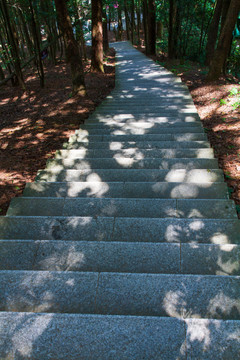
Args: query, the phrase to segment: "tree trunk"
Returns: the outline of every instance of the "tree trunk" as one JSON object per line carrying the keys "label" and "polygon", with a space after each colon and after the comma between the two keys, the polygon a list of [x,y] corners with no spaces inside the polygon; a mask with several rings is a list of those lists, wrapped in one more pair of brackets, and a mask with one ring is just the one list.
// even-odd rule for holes
{"label": "tree trunk", "polygon": [[26,21],[24,17],[22,8],[19,8],[18,6],[18,13],[22,26],[25,39],[29,55],[29,56],[33,55],[33,45],[31,40],[30,37],[26,23]]}
{"label": "tree trunk", "polygon": [[139,46],[140,42],[140,38],[141,22],[141,16],[140,9],[140,5],[138,2],[137,7],[137,43]]}
{"label": "tree trunk", "polygon": [[66,48],[66,52],[67,62],[69,62],[71,66],[72,81],[73,95],[77,94],[82,96],[86,96],[86,90],[85,86],[83,68],[82,63],[82,59],[79,47],[77,42],[74,37],[71,21],[68,12],[66,2],[65,0],[54,0],[55,2],[57,13],[59,25],[62,31]]}
{"label": "tree trunk", "polygon": [[131,41],[133,45],[134,43],[135,38],[134,40],[135,29],[135,13],[134,0],[131,0]]}
{"label": "tree trunk", "polygon": [[155,9],[155,5],[154,0],[148,0],[148,41],[148,45],[147,49],[148,49],[147,55],[155,55],[156,51],[156,22]]}
{"label": "tree trunk", "polygon": [[1,81],[5,79],[5,75],[1,66],[1,63],[0,66],[0,79]]}
{"label": "tree trunk", "polygon": [[118,25],[117,40],[120,41],[122,40],[122,13],[121,6],[120,3],[117,9],[118,15]]}
{"label": "tree trunk", "polygon": [[130,40],[129,31],[129,18],[128,13],[127,2],[128,1],[124,0],[124,10],[125,16],[126,28],[127,40]]}
{"label": "tree trunk", "polygon": [[206,57],[205,64],[208,65],[210,64],[211,56],[212,58],[214,52],[217,39],[219,24],[221,15],[223,0],[217,0],[216,6],[214,12],[214,13],[210,26],[209,25],[208,38],[206,48]]}
{"label": "tree trunk", "polygon": [[32,31],[34,38],[35,48],[36,52],[36,56],[38,72],[40,80],[40,85],[43,89],[44,85],[44,73],[42,61],[41,57],[41,53],[39,39],[36,25],[34,12],[32,4],[32,0],[29,0],[29,4],[32,18]]}
{"label": "tree trunk", "polygon": [[144,35],[145,49],[146,55],[148,52],[148,44],[149,46],[148,37],[148,7],[147,0],[143,0],[143,19]]}
{"label": "tree trunk", "polygon": [[92,0],[92,48],[91,67],[91,71],[104,73],[103,60],[103,37],[102,16],[102,0]]}
{"label": "tree trunk", "polygon": [[[2,35],[0,32],[0,40],[2,47],[2,48],[4,51],[2,55],[2,61],[4,65],[7,69],[10,76],[12,75],[12,69],[10,63],[10,59],[7,47],[5,45],[4,38],[3,40]],[[12,86],[16,86],[14,77],[11,77],[11,80]]]}
{"label": "tree trunk", "polygon": [[16,45],[13,33],[9,15],[7,6],[6,1],[7,0],[2,0],[0,4],[0,5],[5,22],[7,29],[8,29],[7,34],[9,43],[11,46],[11,53],[14,63],[15,72],[17,77],[18,82],[19,84],[22,88],[24,90],[26,89],[25,84],[23,79],[23,75],[21,69],[21,65],[17,46]]}
{"label": "tree trunk", "polygon": [[106,52],[109,48],[108,36],[107,19],[106,9],[103,9],[103,51]]}
{"label": "tree trunk", "polygon": [[108,23],[108,30],[111,31],[111,12],[110,7],[109,5],[108,14],[108,18],[109,16]]}
{"label": "tree trunk", "polygon": [[157,32],[156,34],[157,38],[162,39],[163,35],[163,23],[160,21],[158,21],[157,24],[157,28],[156,32]]}
{"label": "tree trunk", "polygon": [[168,57],[171,59],[176,58],[177,50],[177,46],[176,42],[177,36],[177,30],[178,18],[177,20],[178,14],[178,4],[177,0],[170,0],[169,15],[169,28],[168,47]]}
{"label": "tree trunk", "polygon": [[223,0],[221,14],[221,29],[220,33],[221,32],[224,26],[226,19],[230,4],[231,0]]}
{"label": "tree trunk", "polygon": [[202,15],[201,28],[200,38],[199,45],[199,54],[201,53],[202,47],[203,36],[204,28],[204,21],[206,14],[206,8],[207,0],[204,0],[203,11]]}
{"label": "tree trunk", "polygon": [[81,15],[77,1],[75,0],[73,4],[74,4],[75,18],[75,20],[77,23],[76,27],[77,31],[77,41],[80,42],[81,46],[81,52],[84,57],[85,60],[87,60],[86,48],[84,34],[82,22]]}
{"label": "tree trunk", "polygon": [[238,16],[240,9],[240,0],[231,0],[229,8],[223,28],[221,32],[216,51],[214,53],[213,58],[211,62],[209,72],[207,78],[209,81],[218,79],[224,72],[224,65],[227,58],[232,39],[232,33],[234,29]]}

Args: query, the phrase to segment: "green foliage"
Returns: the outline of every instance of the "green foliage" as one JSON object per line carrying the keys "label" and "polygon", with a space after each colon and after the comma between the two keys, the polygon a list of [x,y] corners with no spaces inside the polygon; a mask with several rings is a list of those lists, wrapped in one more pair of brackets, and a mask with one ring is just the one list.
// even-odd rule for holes
{"label": "green foliage", "polygon": [[237,88],[232,88],[229,94],[231,95],[229,96],[233,96],[238,94],[239,92]]}
{"label": "green foliage", "polygon": [[237,100],[232,104],[232,106],[234,109],[235,111],[238,108],[240,108],[240,91],[236,88],[232,88],[229,94],[231,96],[238,96]]}
{"label": "green foliage", "polygon": [[229,57],[227,66],[228,70],[228,72],[237,77],[240,78],[240,46],[239,41],[235,40],[234,42],[233,40],[232,47],[230,57]]}
{"label": "green foliage", "polygon": [[226,105],[227,103],[228,102],[224,99],[220,99],[220,105]]}

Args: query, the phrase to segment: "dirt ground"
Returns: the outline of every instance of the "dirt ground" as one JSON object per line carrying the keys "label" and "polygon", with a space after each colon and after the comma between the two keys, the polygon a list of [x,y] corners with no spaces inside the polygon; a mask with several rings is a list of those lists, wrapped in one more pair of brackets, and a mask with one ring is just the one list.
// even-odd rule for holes
{"label": "dirt ground", "polygon": [[[0,215],[5,215],[10,202],[11,198],[21,195],[26,183],[34,181],[37,171],[44,168],[47,160],[53,157],[56,150],[61,148],[62,144],[66,141],[104,98],[111,92],[115,84],[115,51],[111,48],[105,58],[105,74],[90,73],[90,59],[84,63],[85,78],[88,96],[83,99],[79,97],[71,97],[71,76],[69,66],[63,60],[58,62],[56,66],[51,65],[49,61],[45,59],[45,88],[41,90],[36,70],[27,69],[24,74],[28,91],[24,93],[18,88],[11,87],[10,83],[0,87],[0,203]],[[88,54],[90,58],[90,50]]]}

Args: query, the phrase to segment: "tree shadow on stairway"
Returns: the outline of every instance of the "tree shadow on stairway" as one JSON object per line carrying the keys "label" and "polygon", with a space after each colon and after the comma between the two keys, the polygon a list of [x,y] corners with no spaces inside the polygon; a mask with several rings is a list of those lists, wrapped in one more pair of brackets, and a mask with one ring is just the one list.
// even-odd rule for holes
{"label": "tree shadow on stairway", "polygon": [[[177,201],[183,197],[189,199],[206,198],[206,194],[213,193],[220,198],[227,197],[218,173],[204,165],[200,180],[197,170],[203,158],[207,158],[207,142],[203,139],[193,150],[190,146],[191,135],[180,135],[181,139],[174,138],[178,128],[197,128],[190,112],[170,119],[166,116],[149,116],[149,106],[145,107],[146,114],[134,114],[128,109],[125,114],[105,115],[104,108],[106,102],[87,123],[64,148],[39,176],[36,182],[27,186],[24,195],[28,204],[13,205],[11,215],[2,220],[1,234],[4,251],[2,269],[13,269],[14,263],[22,270],[42,270],[36,275],[23,271],[14,278],[10,276],[3,284],[1,311],[22,311],[20,314],[2,315],[2,320],[6,315],[7,327],[0,327],[0,358],[5,359],[52,359],[162,359],[190,359],[210,359],[217,355],[219,359],[229,360],[235,358],[239,348],[239,326],[235,320],[239,318],[239,291],[233,278],[219,276],[216,281],[211,275],[239,275],[239,225],[236,219],[218,217],[221,211],[213,208],[214,216],[210,219],[205,217],[204,205],[199,208],[197,201],[192,202],[186,211],[179,211]],[[142,244],[157,244],[175,245],[178,256],[179,275],[172,277],[166,271],[158,282],[152,280],[157,279],[158,273],[145,274],[144,263],[138,269],[139,274],[130,273],[126,278],[123,273],[110,274],[102,271],[102,262],[109,262],[116,252],[124,263],[129,259],[119,247],[134,241],[138,247]],[[133,140],[137,134],[155,136],[167,121],[175,125],[168,140],[161,139],[144,143]],[[170,206],[162,205],[161,216],[148,216],[152,212],[151,203],[145,210],[140,200],[162,199],[170,197]],[[59,199],[49,212],[49,216],[40,215],[36,203],[48,197]],[[138,92],[144,87],[140,84],[122,92],[118,100],[125,99],[138,100]],[[118,200],[125,197],[135,202],[128,214]],[[24,244],[28,250],[24,265],[18,260],[19,250]],[[99,130],[107,130],[108,135],[91,132],[91,125],[95,126],[98,121]],[[93,202],[86,209],[91,212],[87,217],[82,202],[86,198]],[[116,136],[129,135],[134,137],[123,143]],[[163,97],[172,93],[163,84]],[[112,251],[97,252],[104,245],[106,250],[109,243]],[[28,216],[24,217],[22,210],[23,205],[28,207]],[[153,94],[159,85],[157,81],[151,84]],[[175,83],[172,95],[176,94],[180,85]],[[7,245],[15,242],[15,254]],[[191,274],[195,272],[188,280],[184,281],[184,274]],[[199,271],[207,275],[205,284]],[[151,163],[153,154],[159,160]],[[186,149],[185,154],[181,149],[183,141]],[[147,68],[141,76],[146,80]],[[35,314],[28,314],[23,312],[34,310]],[[102,260],[97,264],[96,253]],[[194,165],[193,156],[197,158],[195,170]],[[31,204],[32,196],[38,199]],[[131,320],[133,315],[133,323],[122,323]],[[165,84],[168,74],[162,79]],[[174,139],[176,148],[171,148]],[[141,315],[148,317],[143,322]],[[150,93],[147,86],[146,95]],[[56,215],[57,207],[60,214]]]}

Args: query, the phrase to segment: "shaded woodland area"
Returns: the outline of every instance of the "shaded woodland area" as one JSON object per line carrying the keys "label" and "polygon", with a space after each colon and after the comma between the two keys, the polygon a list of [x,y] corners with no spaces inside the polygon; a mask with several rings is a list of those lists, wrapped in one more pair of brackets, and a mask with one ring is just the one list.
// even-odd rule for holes
{"label": "shaded woodland area", "polygon": [[1,0],[0,5],[0,114],[1,118],[0,137],[0,214],[4,215],[12,197],[21,194],[26,182],[33,181],[38,169],[45,167],[47,159],[53,157],[54,153],[114,87],[114,51],[109,48],[109,41],[129,40],[136,47],[181,78],[188,85],[220,165],[223,169],[229,185],[229,193],[240,206],[240,115],[240,0],[234,0],[105,0],[15,0]]}

